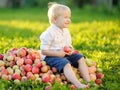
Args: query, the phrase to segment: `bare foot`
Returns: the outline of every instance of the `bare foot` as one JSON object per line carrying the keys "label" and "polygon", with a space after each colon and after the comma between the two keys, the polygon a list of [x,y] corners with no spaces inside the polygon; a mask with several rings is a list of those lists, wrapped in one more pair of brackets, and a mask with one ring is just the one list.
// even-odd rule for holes
{"label": "bare foot", "polygon": [[82,84],[77,88],[81,89],[79,88],[83,89],[84,88],[89,88],[90,87],[88,83],[88,85]]}

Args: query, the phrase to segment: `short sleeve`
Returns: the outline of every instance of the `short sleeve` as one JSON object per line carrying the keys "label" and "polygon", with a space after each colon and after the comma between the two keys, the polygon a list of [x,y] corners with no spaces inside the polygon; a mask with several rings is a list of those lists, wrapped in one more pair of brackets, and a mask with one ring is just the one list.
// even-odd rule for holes
{"label": "short sleeve", "polygon": [[43,32],[40,37],[40,43],[41,41],[40,48],[42,50],[48,50],[50,48],[52,41],[52,35],[48,32]]}

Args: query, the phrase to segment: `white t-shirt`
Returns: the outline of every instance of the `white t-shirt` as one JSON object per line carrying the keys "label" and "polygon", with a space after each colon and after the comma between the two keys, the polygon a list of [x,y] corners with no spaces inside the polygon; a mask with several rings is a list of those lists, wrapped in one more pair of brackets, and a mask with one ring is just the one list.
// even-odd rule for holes
{"label": "white t-shirt", "polygon": [[[72,45],[71,35],[70,34],[68,29],[66,28],[65,28],[62,30],[55,25],[53,23],[48,29],[41,34],[40,39],[41,43],[40,48],[42,50],[58,50],[63,49],[64,46],[69,46],[73,48]],[[43,55],[44,58],[43,59],[46,57],[44,56]]]}

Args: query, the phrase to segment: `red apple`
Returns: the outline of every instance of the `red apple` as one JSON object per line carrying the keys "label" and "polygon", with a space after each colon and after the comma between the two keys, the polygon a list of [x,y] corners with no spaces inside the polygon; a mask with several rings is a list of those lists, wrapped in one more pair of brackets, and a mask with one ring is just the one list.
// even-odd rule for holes
{"label": "red apple", "polygon": [[16,63],[18,66],[22,66],[24,64],[24,60],[25,59],[21,58],[20,59],[16,61]]}
{"label": "red apple", "polygon": [[39,68],[37,67],[33,67],[32,69],[32,73],[37,74],[39,73]]}
{"label": "red apple", "polygon": [[17,50],[17,56],[19,57],[23,57],[27,55],[27,52],[25,48],[21,48]]}
{"label": "red apple", "polygon": [[5,74],[7,75],[8,74],[8,70],[7,69],[3,69],[1,72],[2,75]]}
{"label": "red apple", "polygon": [[41,72],[45,73],[48,72],[49,69],[47,65],[45,65],[41,67]]}
{"label": "red apple", "polygon": [[57,69],[54,67],[51,68],[51,69],[53,73],[57,73]]}
{"label": "red apple", "polygon": [[64,46],[63,50],[64,48],[64,52],[70,53],[72,51],[70,47],[66,46]]}
{"label": "red apple", "polygon": [[100,79],[96,79],[95,82],[96,84],[100,85],[102,82],[102,80]]}
{"label": "red apple", "polygon": [[70,90],[76,90],[76,86],[72,84],[70,87]]}
{"label": "red apple", "polygon": [[24,69],[26,72],[30,72],[32,70],[32,66],[30,64],[26,64],[28,65],[25,65]]}
{"label": "red apple", "polygon": [[21,70],[21,75],[24,76],[26,75],[26,71],[24,70],[25,69]]}
{"label": "red apple", "polygon": [[12,79],[15,80],[16,79],[21,80],[21,76],[19,74],[15,73],[12,75]]}
{"label": "red apple", "polygon": [[48,81],[52,84],[54,84],[56,77],[54,74],[50,74],[50,81]]}
{"label": "red apple", "polygon": [[42,81],[45,82],[45,83],[50,81],[50,74],[46,73],[45,72],[42,76]]}
{"label": "red apple", "polygon": [[96,75],[97,79],[102,79],[104,76],[104,74],[102,73],[97,73]]}
{"label": "red apple", "polygon": [[27,78],[33,80],[35,80],[35,76],[31,73],[33,72],[28,72],[27,74]]}
{"label": "red apple", "polygon": [[32,60],[28,58],[29,59],[25,59],[25,64],[29,64],[32,65],[33,63],[33,61]]}
{"label": "red apple", "polygon": [[37,67],[40,68],[42,67],[42,62],[40,61],[34,65]]}
{"label": "red apple", "polygon": [[3,60],[4,55],[2,54],[0,54],[0,60]]}
{"label": "red apple", "polygon": [[79,51],[78,50],[74,50],[73,53],[74,54],[79,54]]}
{"label": "red apple", "polygon": [[15,61],[14,60],[9,62],[9,66],[12,67],[15,65]]}

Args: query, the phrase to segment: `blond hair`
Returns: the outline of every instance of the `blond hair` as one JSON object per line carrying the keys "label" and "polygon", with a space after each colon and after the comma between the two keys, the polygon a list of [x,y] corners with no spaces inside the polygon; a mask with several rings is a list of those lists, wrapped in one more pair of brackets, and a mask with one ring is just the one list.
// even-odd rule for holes
{"label": "blond hair", "polygon": [[48,8],[49,6],[48,12],[48,16],[50,24],[53,23],[54,23],[54,18],[56,18],[64,13],[61,12],[66,11],[67,11],[71,13],[71,11],[69,7],[65,5],[56,3],[57,2],[51,2],[49,3],[48,4]]}

